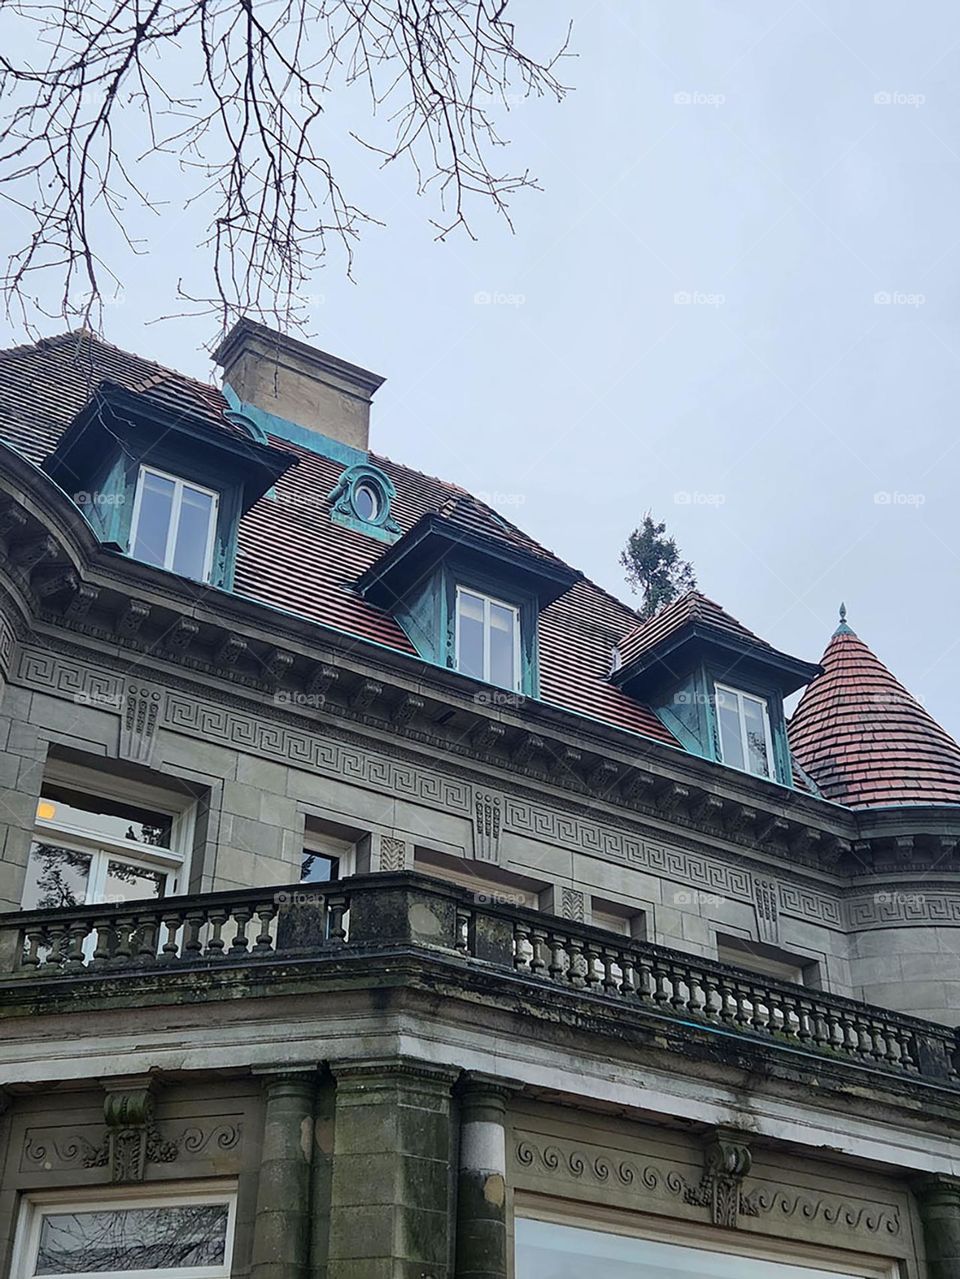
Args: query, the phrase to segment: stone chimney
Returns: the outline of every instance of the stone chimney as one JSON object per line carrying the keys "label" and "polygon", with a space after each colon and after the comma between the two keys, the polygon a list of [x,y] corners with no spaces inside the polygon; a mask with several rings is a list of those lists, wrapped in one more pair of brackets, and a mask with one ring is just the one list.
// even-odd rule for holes
{"label": "stone chimney", "polygon": [[382,377],[304,343],[246,319],[238,321],[213,354],[213,359],[222,367],[224,379],[243,402],[316,433],[362,451],[368,451],[371,398],[384,381]]}

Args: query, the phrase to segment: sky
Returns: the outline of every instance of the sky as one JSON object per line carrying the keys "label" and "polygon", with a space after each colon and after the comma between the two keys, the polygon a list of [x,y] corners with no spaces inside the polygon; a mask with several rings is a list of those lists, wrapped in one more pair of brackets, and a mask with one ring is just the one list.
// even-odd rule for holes
{"label": "sky", "polygon": [[[949,731],[960,736],[960,590],[958,383],[960,379],[960,5],[934,0],[914,4],[825,0],[514,0],[518,42],[542,54],[560,43],[572,18],[571,54],[558,73],[571,90],[562,103],[513,99],[499,123],[511,146],[497,162],[536,174],[542,191],[520,193],[510,204],[514,229],[478,210],[474,230],[438,243],[429,220],[438,211],[402,167],[381,171],[361,148],[330,142],[341,181],[385,226],[367,228],[356,249],[352,281],[335,252],[309,286],[310,335],[317,345],[387,377],[375,400],[371,440],[375,451],[471,489],[608,590],[629,601],[618,554],[647,509],[664,521],[694,566],[700,588],[775,646],[812,661],[820,658],[845,600],[851,626]],[[200,213],[182,208],[185,181],[174,171],[162,179],[169,203],[161,217],[129,216],[150,250],[123,262],[123,293],[104,315],[107,339],[207,380],[213,373],[204,348],[217,332],[214,317],[156,318],[179,311],[175,279],[203,262]],[[363,118],[363,103],[348,94],[328,108],[331,139]],[[10,323],[0,326],[2,344],[25,339]]]}

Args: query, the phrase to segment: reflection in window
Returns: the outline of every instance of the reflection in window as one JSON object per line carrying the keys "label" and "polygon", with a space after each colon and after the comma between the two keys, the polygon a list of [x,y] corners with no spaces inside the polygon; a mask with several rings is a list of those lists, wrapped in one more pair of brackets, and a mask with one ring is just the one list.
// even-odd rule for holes
{"label": "reflection in window", "polygon": [[136,1207],[74,1212],[49,1212],[42,1217],[35,1266],[28,1272],[33,1275],[85,1275],[120,1274],[131,1271],[156,1271],[173,1273],[193,1267],[222,1265],[225,1261],[228,1218],[227,1203],[149,1207]]}
{"label": "reflection in window", "polygon": [[659,1242],[583,1228],[521,1218],[516,1219],[516,1279],[583,1279],[584,1274],[594,1274],[607,1279],[863,1279],[850,1272],[844,1273],[715,1251],[700,1247]]}
{"label": "reflection in window", "polygon": [[92,856],[82,852],[52,844],[34,843],[31,848],[22,902],[23,910],[78,906],[86,903]]}
{"label": "reflection in window", "polygon": [[301,865],[300,881],[306,883],[328,882],[339,877],[339,859],[337,858],[305,849]]}
{"label": "reflection in window", "polygon": [[518,689],[520,682],[520,631],[519,612],[515,607],[458,586],[457,593],[457,669],[463,673],[503,688]]}
{"label": "reflection in window", "polygon": [[775,776],[772,749],[772,738],[766,701],[758,697],[717,684],[715,689],[722,761],[730,766],[757,776],[771,778]]}

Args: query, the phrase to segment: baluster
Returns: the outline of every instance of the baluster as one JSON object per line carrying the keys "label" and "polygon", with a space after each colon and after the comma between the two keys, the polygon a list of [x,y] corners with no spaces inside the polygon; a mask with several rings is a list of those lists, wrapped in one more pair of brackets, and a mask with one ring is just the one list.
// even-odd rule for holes
{"label": "baluster", "polygon": [[134,953],[137,961],[148,964],[157,961],[160,916],[156,915],[143,915],[134,934],[136,945]]}
{"label": "baluster", "polygon": [[706,995],[702,973],[698,970],[691,969],[689,973],[689,983],[688,1012],[695,1017],[703,1017]]}
{"label": "baluster", "polygon": [[233,908],[231,915],[232,920],[235,926],[235,933],[230,946],[230,955],[237,957],[247,954],[249,949],[249,940],[247,936],[247,928],[253,916],[252,908],[242,904]]}
{"label": "baluster", "polygon": [[223,928],[230,914],[224,907],[215,907],[208,912],[208,922],[211,928],[204,952],[206,957],[219,957],[224,953],[225,943],[222,934]]}
{"label": "baluster", "polygon": [[586,967],[581,943],[575,936],[571,936],[568,945],[569,966],[567,974],[569,983],[576,988],[582,988],[586,985],[584,974]]}
{"label": "baluster", "polygon": [[90,966],[95,967],[101,967],[109,962],[114,952],[116,942],[114,921],[109,918],[100,916],[93,919],[92,926],[96,934],[96,943]]}
{"label": "baluster", "polygon": [[194,961],[200,959],[203,948],[201,933],[206,921],[206,912],[201,908],[194,907],[185,913],[184,922],[184,930],[185,936],[180,957],[186,961]]}
{"label": "baluster", "polygon": [[733,1007],[734,1001],[730,980],[725,975],[721,975],[717,982],[717,991],[720,1003],[719,1008],[719,1015],[722,1022],[728,1025],[733,1024],[735,1012]]}
{"label": "baluster", "polygon": [[44,967],[58,969],[63,966],[65,959],[65,951],[68,934],[66,925],[59,922],[52,922],[47,929],[47,938],[48,952],[45,960]]}
{"label": "baluster", "polygon": [[806,1000],[800,999],[797,1003],[797,1014],[798,1018],[797,1035],[802,1046],[807,1046],[813,1038],[813,1033],[810,1022],[812,1015],[812,1006]]}
{"label": "baluster", "polygon": [[558,933],[550,932],[549,943],[551,957],[548,971],[551,979],[559,982],[564,980],[568,966],[568,957],[566,951],[566,942],[564,937]]}
{"label": "baluster", "polygon": [[735,1001],[734,1022],[738,1029],[743,1030],[749,1028],[752,1016],[752,1011],[755,1000],[753,993],[753,988],[751,984],[738,982],[733,984],[733,992]]}
{"label": "baluster", "polygon": [[668,1002],[670,995],[668,988],[668,975],[666,969],[659,964],[657,960],[653,960],[651,966],[651,976],[653,980],[653,999],[656,1005],[661,1008]]}
{"label": "baluster", "polygon": [[538,976],[544,973],[547,968],[547,961],[543,955],[547,946],[547,933],[543,928],[534,927],[530,930],[532,950],[530,965],[531,973]]}
{"label": "baluster", "polygon": [[471,914],[467,909],[458,907],[456,915],[456,927],[455,950],[463,954],[470,954],[470,932]]}
{"label": "baluster", "polygon": [[770,1007],[770,992],[766,988],[757,986],[754,990],[753,1008],[750,1020],[750,1028],[754,1031],[760,1033],[768,1032],[771,1028],[770,1023],[771,1016]]}
{"label": "baluster", "polygon": [[870,1055],[879,1062],[884,1062],[887,1058],[887,1046],[883,1027],[881,1023],[874,1021],[868,1027],[870,1046]]}
{"label": "baluster", "polygon": [[628,951],[623,951],[620,957],[621,975],[621,992],[624,997],[629,998],[635,997],[640,993],[638,989],[639,976],[633,954]]}
{"label": "baluster", "polygon": [[708,1021],[715,1022],[719,1019],[721,998],[717,982],[710,973],[705,973],[703,979],[703,987],[704,999],[702,1014]]}
{"label": "baluster", "polygon": [[798,1038],[798,1025],[799,1019],[797,1009],[797,998],[791,994],[781,996],[781,1004],[783,1011],[783,1025],[782,1030],[783,1034],[791,1038]]}
{"label": "baluster", "polygon": [[24,968],[39,968],[41,961],[40,952],[44,942],[45,930],[43,925],[39,924],[24,929],[21,942],[19,967]]}
{"label": "baluster", "polygon": [[832,1007],[826,1007],[826,1022],[827,1046],[834,1049],[841,1048],[845,1037],[840,1018]]}
{"label": "baluster", "polygon": [[816,1003],[811,1006],[811,1025],[815,1046],[821,1050],[829,1048],[831,1044],[826,1011],[822,1004]]}
{"label": "baluster", "polygon": [[[620,954],[616,948],[605,946],[601,951],[603,970],[602,983],[604,991],[609,994],[619,993],[621,989],[623,970]],[[619,971],[619,978],[616,974],[615,970]]]}
{"label": "baluster", "polygon": [[114,932],[115,942],[111,955],[112,962],[118,966],[125,966],[129,964],[133,950],[133,937],[136,927],[136,918],[132,915],[126,914],[116,916]]}
{"label": "baluster", "polygon": [[672,989],[672,995],[670,1002],[672,1009],[677,1013],[685,1011],[689,995],[688,973],[685,969],[677,965],[671,965],[670,978]]}
{"label": "baluster", "polygon": [[600,950],[594,942],[588,940],[583,949],[583,955],[585,967],[584,976],[586,988],[591,991],[595,991],[600,985],[602,981],[602,971],[600,965]]}
{"label": "baluster", "polygon": [[274,951],[274,942],[270,926],[277,913],[277,906],[275,902],[265,902],[254,907],[254,912],[260,924],[260,929],[254,944],[254,953],[269,953]]}
{"label": "baluster", "polygon": [[345,918],[349,903],[346,895],[338,894],[326,898],[328,914],[327,936],[329,940],[336,942],[344,942],[347,938],[347,931],[345,925]]}
{"label": "baluster", "polygon": [[530,965],[528,948],[530,947],[530,928],[522,923],[514,923],[513,960],[515,968],[519,971],[525,972],[529,971]]}
{"label": "baluster", "polygon": [[900,1064],[904,1069],[913,1070],[919,1070],[919,1062],[915,1038],[909,1031],[898,1031],[896,1035],[897,1041],[900,1051]]}
{"label": "baluster", "polygon": [[159,958],[161,963],[172,963],[178,959],[180,947],[178,933],[183,924],[184,917],[182,911],[164,908],[161,918],[166,931],[166,935]]}
{"label": "baluster", "polygon": [[637,970],[637,994],[641,1001],[647,1003],[652,1002],[655,988],[652,965],[645,955],[641,954],[638,958]]}
{"label": "baluster", "polygon": [[887,1066],[897,1066],[899,1059],[897,1048],[896,1034],[892,1028],[886,1025],[879,1026],[882,1051],[881,1059]]}

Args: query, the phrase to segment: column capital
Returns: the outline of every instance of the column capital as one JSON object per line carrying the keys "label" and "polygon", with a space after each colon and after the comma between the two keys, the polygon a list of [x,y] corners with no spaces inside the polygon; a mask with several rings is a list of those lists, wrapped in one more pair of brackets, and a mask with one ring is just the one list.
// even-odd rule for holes
{"label": "column capital", "polygon": [[910,1187],[919,1203],[922,1212],[925,1207],[953,1207],[960,1210],[960,1178],[942,1173],[928,1173],[911,1178]]}
{"label": "column capital", "polygon": [[407,1082],[449,1091],[456,1082],[461,1072],[456,1068],[404,1056],[374,1058],[350,1059],[341,1062],[333,1061],[328,1063],[330,1072],[336,1081],[338,1089],[362,1089],[366,1087]]}

